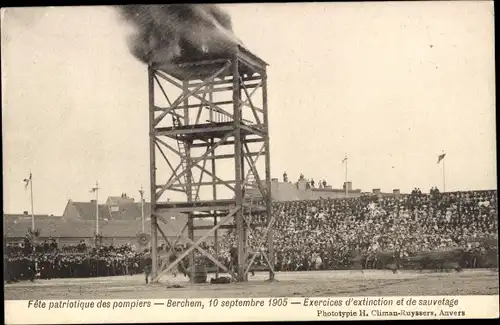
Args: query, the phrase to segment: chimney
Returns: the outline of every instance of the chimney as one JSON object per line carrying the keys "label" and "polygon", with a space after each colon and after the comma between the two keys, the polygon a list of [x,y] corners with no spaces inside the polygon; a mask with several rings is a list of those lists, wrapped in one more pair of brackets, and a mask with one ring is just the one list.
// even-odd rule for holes
{"label": "chimney", "polygon": [[393,195],[399,197],[400,195],[400,190],[398,189],[394,189],[393,191]]}
{"label": "chimney", "polygon": [[380,189],[373,189],[373,194],[378,195],[380,195],[381,191]]}
{"label": "chimney", "polygon": [[343,187],[344,191],[346,188],[347,185],[347,190],[350,191],[352,191],[352,182],[344,182]]}

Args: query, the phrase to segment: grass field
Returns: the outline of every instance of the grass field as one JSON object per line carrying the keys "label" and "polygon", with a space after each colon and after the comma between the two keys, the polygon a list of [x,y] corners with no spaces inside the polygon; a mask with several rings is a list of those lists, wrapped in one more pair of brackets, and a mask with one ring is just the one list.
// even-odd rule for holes
{"label": "grass field", "polygon": [[[143,275],[95,278],[37,280],[33,283],[27,282],[4,285],[4,296],[6,300],[29,299],[89,299],[192,298],[202,298],[215,297],[219,298],[240,297],[265,297],[294,296],[303,297],[326,296],[386,296],[419,295],[499,295],[498,270],[466,270],[460,273],[403,271],[394,274],[390,271],[376,270],[366,270],[363,274],[359,271],[321,271],[276,273],[277,282],[271,283],[264,281],[269,277],[267,272],[258,273],[253,277],[249,276],[249,283],[211,284],[189,284],[186,277],[182,275],[175,277],[168,275],[162,277],[159,283],[145,285]],[[181,285],[181,288],[168,288],[173,284]]]}

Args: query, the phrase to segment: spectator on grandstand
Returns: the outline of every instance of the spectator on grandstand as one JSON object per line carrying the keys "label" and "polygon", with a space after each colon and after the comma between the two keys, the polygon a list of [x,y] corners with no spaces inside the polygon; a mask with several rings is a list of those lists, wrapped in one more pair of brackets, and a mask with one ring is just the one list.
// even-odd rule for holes
{"label": "spectator on grandstand", "polygon": [[[274,241],[276,270],[283,271],[304,270],[316,268],[318,257],[322,260],[321,268],[331,269],[348,268],[352,262],[352,251],[359,250],[361,255],[366,256],[364,267],[378,267],[377,256],[384,252],[398,252],[401,257],[414,255],[419,252],[427,252],[460,248],[469,254],[463,265],[470,267],[482,267],[488,263],[484,257],[491,245],[486,242],[497,239],[497,206],[496,191],[442,193],[435,200],[429,195],[406,195],[399,197],[378,197],[371,195],[347,199],[327,199],[312,201],[273,202],[274,226]],[[133,251],[131,245],[115,246],[103,246],[98,248],[84,249],[73,246],[64,246],[53,250],[37,249],[36,253],[42,278],[135,274],[141,272],[139,266],[140,254]],[[13,281],[30,278],[31,244],[29,238],[27,242],[16,244],[7,244],[4,248],[4,263],[7,267],[7,278]],[[230,249],[236,241],[234,231],[230,231],[218,241],[217,253],[213,244],[201,246],[227,266],[234,260]],[[249,240],[250,250],[256,251],[264,229],[257,228]],[[187,245],[176,245],[174,249],[178,252],[185,250]],[[264,216],[254,216],[256,223],[265,221]],[[265,265],[265,259],[256,259],[256,265]],[[182,263],[188,263],[188,257]]]}
{"label": "spectator on grandstand", "polygon": [[288,176],[286,172],[286,170],[283,174],[283,181],[284,183],[288,183]]}

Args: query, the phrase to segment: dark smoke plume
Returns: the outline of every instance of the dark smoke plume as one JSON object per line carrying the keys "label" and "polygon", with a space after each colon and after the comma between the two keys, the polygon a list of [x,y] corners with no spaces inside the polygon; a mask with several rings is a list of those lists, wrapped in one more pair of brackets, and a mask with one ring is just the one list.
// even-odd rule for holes
{"label": "dark smoke plume", "polygon": [[167,5],[131,5],[118,7],[121,16],[135,28],[135,33],[127,40],[131,52],[136,58],[145,63],[162,64],[169,64],[178,62],[227,56],[237,49],[237,45],[242,45],[241,41],[233,34],[230,16],[216,5],[210,4],[171,4]]}

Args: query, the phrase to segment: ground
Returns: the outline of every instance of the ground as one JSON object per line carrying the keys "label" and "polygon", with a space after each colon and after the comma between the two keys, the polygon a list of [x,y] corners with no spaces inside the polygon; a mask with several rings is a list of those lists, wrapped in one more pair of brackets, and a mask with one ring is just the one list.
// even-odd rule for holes
{"label": "ground", "polygon": [[[377,270],[367,270],[363,274],[359,271],[322,271],[277,273],[276,278],[279,282],[269,283],[265,281],[268,277],[268,272],[259,272],[253,277],[249,276],[249,283],[211,284],[189,284],[183,274],[174,278],[170,275],[162,277],[159,283],[145,284],[143,275],[93,278],[37,280],[33,283],[27,282],[4,285],[4,296],[6,300],[25,299],[123,299],[201,298],[216,297],[220,298],[239,297],[266,297],[295,296],[299,297],[338,296],[395,296],[418,295],[499,295],[498,270],[475,270],[462,271],[461,273],[402,271],[395,274],[389,271]],[[167,288],[174,284],[181,286],[181,288]]]}

